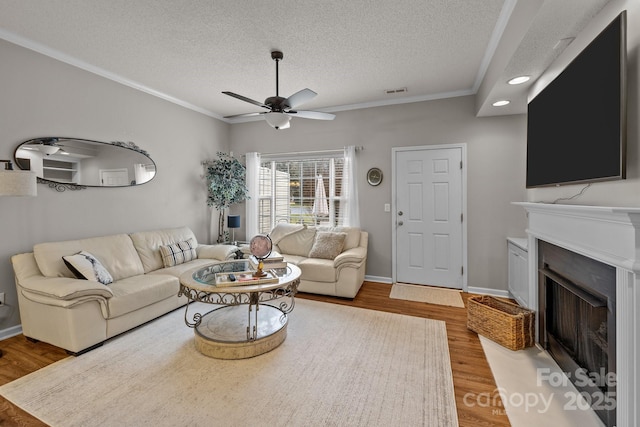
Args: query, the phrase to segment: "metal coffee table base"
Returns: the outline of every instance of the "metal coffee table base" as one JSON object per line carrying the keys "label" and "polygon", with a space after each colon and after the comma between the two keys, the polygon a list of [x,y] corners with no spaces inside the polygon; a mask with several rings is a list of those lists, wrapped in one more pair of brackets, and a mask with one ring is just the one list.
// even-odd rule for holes
{"label": "metal coffee table base", "polygon": [[[200,323],[194,328],[196,348],[202,353],[213,358],[226,359],[242,359],[257,356],[268,352],[279,346],[286,339],[288,319],[286,314],[278,308],[265,304],[256,305],[246,305],[226,306],[215,309],[202,316]],[[257,321],[247,324],[248,315]],[[251,311],[257,309],[257,313],[248,312],[249,306]]]}

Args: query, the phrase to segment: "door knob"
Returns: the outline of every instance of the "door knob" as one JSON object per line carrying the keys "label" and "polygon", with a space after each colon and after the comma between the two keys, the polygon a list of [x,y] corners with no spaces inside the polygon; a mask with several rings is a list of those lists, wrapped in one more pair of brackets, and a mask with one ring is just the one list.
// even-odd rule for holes
{"label": "door knob", "polygon": [[399,216],[402,216],[403,214],[402,210],[401,212],[400,210],[398,213]]}
{"label": "door knob", "polygon": [[398,221],[398,226],[402,226],[403,225],[403,221]]}

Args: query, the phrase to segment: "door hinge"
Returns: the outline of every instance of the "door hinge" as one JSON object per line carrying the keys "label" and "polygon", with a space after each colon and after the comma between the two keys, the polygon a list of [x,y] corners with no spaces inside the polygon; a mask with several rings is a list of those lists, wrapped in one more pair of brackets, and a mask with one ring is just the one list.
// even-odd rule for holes
{"label": "door hinge", "polygon": [[464,275],[464,268],[465,267],[461,266],[461,275]]}
{"label": "door hinge", "polygon": [[462,223],[464,219],[463,214],[462,212],[461,214],[461,223]]}
{"label": "door hinge", "polygon": [[464,162],[460,161],[460,169],[463,169],[463,163]]}

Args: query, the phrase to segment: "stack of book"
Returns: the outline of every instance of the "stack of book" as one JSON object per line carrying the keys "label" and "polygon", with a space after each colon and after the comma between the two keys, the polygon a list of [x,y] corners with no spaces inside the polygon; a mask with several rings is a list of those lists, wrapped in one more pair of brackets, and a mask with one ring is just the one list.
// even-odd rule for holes
{"label": "stack of book", "polygon": [[[263,270],[278,269],[287,267],[287,263],[282,255],[277,252],[272,252],[269,256],[263,260]],[[257,269],[259,261],[252,254],[249,258],[249,264],[252,269]]]}

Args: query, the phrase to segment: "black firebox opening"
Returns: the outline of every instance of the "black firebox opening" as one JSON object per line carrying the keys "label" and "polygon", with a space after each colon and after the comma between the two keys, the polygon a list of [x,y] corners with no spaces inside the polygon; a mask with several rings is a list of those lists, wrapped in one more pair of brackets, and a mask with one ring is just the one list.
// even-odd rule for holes
{"label": "black firebox opening", "polygon": [[539,240],[538,246],[539,254],[539,342],[547,350],[573,383],[581,394],[607,426],[616,426],[615,401],[615,347],[615,268],[608,265]]}

